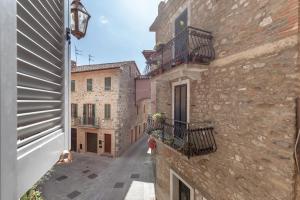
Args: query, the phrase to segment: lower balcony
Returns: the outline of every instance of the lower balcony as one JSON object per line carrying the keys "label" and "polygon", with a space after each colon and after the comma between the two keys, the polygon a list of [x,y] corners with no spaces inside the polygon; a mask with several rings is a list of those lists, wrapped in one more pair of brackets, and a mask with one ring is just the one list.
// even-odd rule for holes
{"label": "lower balcony", "polygon": [[79,117],[75,118],[72,118],[72,120],[71,125],[74,126],[86,128],[100,128],[100,119],[98,118]]}
{"label": "lower balcony", "polygon": [[189,123],[167,119],[162,121],[156,121],[149,117],[146,132],[150,135],[160,140],[165,144],[185,155],[189,158],[195,156],[205,155],[216,152],[217,146],[214,136],[214,128],[208,123],[189,124]]}

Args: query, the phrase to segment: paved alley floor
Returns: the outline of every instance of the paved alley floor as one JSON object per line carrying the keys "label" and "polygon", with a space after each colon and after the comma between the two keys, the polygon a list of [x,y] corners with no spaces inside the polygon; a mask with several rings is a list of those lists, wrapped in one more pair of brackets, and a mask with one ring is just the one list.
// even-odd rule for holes
{"label": "paved alley floor", "polygon": [[89,154],[82,154],[74,153],[74,159],[72,163],[67,165],[56,165],[45,177],[43,182],[39,186],[41,192],[45,200],[68,200],[72,199],[77,200],[153,200],[155,199],[153,167],[150,155],[148,152],[147,143],[147,136],[144,136],[124,153],[121,157],[116,159]]}

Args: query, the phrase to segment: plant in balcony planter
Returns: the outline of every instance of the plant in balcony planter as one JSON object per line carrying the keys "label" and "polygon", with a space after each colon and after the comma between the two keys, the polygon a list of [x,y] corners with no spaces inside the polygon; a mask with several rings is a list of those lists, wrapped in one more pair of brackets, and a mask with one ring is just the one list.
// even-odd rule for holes
{"label": "plant in balcony planter", "polygon": [[164,113],[155,113],[152,117],[152,118],[154,122],[154,123],[158,123],[161,124],[165,122],[166,118]]}
{"label": "plant in balcony planter", "polygon": [[166,137],[165,135],[164,142],[164,143],[170,146],[173,146],[174,142],[174,138],[169,136]]}
{"label": "plant in balcony planter", "polygon": [[155,130],[153,131],[152,132],[152,136],[157,138],[161,140],[162,140],[162,130]]}
{"label": "plant in balcony planter", "polygon": [[154,48],[156,51],[160,51],[165,45],[164,43],[157,43]]}

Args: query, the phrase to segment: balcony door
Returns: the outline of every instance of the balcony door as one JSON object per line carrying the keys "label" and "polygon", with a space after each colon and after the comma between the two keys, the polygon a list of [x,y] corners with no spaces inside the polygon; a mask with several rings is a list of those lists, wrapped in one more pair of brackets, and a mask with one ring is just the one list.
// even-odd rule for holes
{"label": "balcony door", "polygon": [[179,200],[188,200],[192,199],[190,197],[190,191],[189,187],[184,184],[180,179],[179,182]]}
{"label": "balcony door", "polygon": [[175,136],[182,138],[184,136],[181,134],[185,133],[181,130],[186,129],[187,119],[187,84],[181,84],[183,85],[179,85],[175,86],[174,91],[174,120],[175,130],[174,132]]}
{"label": "balcony door", "polygon": [[187,44],[188,40],[188,33],[186,29],[188,25],[188,12],[186,8],[176,19],[175,22],[175,49],[174,54],[175,52],[174,59],[175,64],[181,63],[185,61],[186,61],[188,52]]}
{"label": "balcony door", "polygon": [[83,109],[83,124],[86,125],[94,125],[95,121],[95,104],[84,104]]}

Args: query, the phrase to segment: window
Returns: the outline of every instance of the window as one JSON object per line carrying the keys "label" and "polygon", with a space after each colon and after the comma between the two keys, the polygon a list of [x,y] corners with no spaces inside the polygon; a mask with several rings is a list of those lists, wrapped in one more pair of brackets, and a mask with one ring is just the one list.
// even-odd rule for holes
{"label": "window", "polygon": [[146,113],[146,106],[144,104],[144,113]]}
{"label": "window", "polygon": [[111,117],[111,105],[109,104],[105,104],[105,119],[110,119]]}
{"label": "window", "polygon": [[87,79],[87,91],[92,91],[93,89],[93,83],[92,85],[93,81],[92,79]]}
{"label": "window", "polygon": [[78,105],[77,104],[73,104],[72,102],[71,107],[71,117],[73,118],[77,118],[78,116]]}
{"label": "window", "polygon": [[137,110],[137,116],[139,112],[139,109],[138,104],[136,108],[137,108],[136,112]]}
{"label": "window", "polygon": [[194,188],[193,188],[184,180],[175,172],[172,170],[170,170],[170,189],[171,199],[188,200],[194,200]]}
{"label": "window", "polygon": [[71,91],[74,92],[75,90],[75,80],[72,80],[71,83]]}
{"label": "window", "polygon": [[105,91],[110,91],[111,89],[111,77],[105,77]]}

